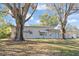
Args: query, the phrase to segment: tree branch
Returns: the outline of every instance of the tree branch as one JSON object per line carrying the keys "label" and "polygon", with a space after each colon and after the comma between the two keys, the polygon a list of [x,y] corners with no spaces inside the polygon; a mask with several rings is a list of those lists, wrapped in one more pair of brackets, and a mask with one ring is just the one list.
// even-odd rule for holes
{"label": "tree branch", "polygon": [[69,7],[67,11],[68,16],[70,12],[73,8],[74,4],[75,3],[70,3]]}
{"label": "tree branch", "polygon": [[56,6],[54,2],[54,6],[56,10],[59,17],[59,20],[62,25],[62,23],[61,17],[59,11]]}
{"label": "tree branch", "polygon": [[67,22],[67,18],[70,14],[70,13],[73,8],[74,4],[72,3],[70,3],[69,6],[68,10],[65,12],[63,23],[64,27],[65,27]]}
{"label": "tree branch", "polygon": [[37,4],[34,10],[31,14],[24,22],[24,23],[28,21],[32,16],[36,10],[38,4]]}
{"label": "tree branch", "polygon": [[68,14],[70,15],[77,12],[78,10],[79,12],[79,9],[76,9],[72,12]]}
{"label": "tree branch", "polygon": [[5,3],[5,4],[11,11],[13,8],[9,3]]}
{"label": "tree branch", "polygon": [[22,7],[22,11],[23,19],[27,18],[26,17],[26,15],[29,9],[30,5],[30,3],[25,3],[24,7]]}

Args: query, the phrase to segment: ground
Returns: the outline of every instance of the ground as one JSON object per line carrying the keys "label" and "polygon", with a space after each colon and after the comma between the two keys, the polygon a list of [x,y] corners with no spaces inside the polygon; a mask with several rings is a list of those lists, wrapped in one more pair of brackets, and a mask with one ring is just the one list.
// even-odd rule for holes
{"label": "ground", "polygon": [[31,39],[33,40],[28,40],[24,41],[20,42],[22,41],[17,42],[10,40],[0,40],[0,55],[5,56],[79,56],[79,39],[69,39],[65,40],[55,39]]}

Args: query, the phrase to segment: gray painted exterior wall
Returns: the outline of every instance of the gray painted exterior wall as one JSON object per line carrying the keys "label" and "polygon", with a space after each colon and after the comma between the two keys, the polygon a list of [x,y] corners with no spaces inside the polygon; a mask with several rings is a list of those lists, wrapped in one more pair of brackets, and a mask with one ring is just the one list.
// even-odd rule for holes
{"label": "gray painted exterior wall", "polygon": [[[47,26],[25,26],[23,31],[23,35],[25,39],[30,38],[28,39],[35,38],[62,38],[61,34],[59,30],[53,29],[53,27]],[[76,38],[77,38],[77,35],[73,33],[74,34],[65,34],[65,38],[73,38],[71,37]],[[11,38],[13,38],[14,37],[15,29],[16,28],[12,28],[12,33]]]}

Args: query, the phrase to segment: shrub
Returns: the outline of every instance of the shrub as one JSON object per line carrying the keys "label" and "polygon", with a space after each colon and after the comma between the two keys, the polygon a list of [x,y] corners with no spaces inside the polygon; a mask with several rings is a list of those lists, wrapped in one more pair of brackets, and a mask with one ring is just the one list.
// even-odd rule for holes
{"label": "shrub", "polygon": [[10,37],[11,31],[11,27],[6,26],[2,26],[1,28],[0,26],[0,39],[5,38],[6,38]]}

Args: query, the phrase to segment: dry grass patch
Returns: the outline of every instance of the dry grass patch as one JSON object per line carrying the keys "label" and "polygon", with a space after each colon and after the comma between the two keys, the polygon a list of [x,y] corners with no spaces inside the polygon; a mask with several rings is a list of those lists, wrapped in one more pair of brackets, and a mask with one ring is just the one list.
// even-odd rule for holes
{"label": "dry grass patch", "polygon": [[60,56],[67,55],[65,56],[70,55],[70,56],[73,55],[77,55],[75,56],[79,55],[79,45],[78,47],[79,43],[79,40],[55,40],[47,39],[49,40],[45,39],[46,40],[42,39],[33,39],[35,40],[30,40],[24,41],[20,42],[22,41],[16,42],[9,40],[1,40],[0,43],[0,55],[4,55],[8,56],[6,55],[17,56],[47,56],[45,55],[49,56],[47,55],[51,56],[55,55],[56,56]]}

